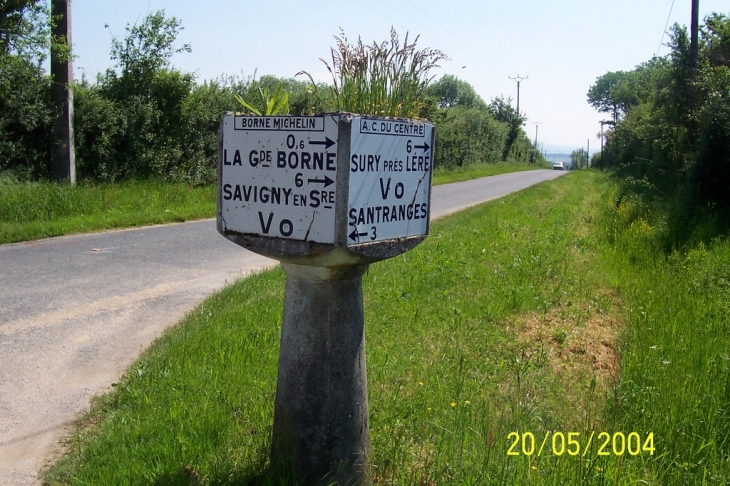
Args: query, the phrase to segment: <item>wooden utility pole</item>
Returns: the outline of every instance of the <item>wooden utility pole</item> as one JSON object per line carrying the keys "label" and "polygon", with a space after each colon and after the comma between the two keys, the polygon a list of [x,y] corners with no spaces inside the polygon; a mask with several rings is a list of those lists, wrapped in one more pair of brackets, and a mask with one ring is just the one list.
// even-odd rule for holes
{"label": "wooden utility pole", "polygon": [[64,180],[73,185],[76,181],[73,118],[73,78],[71,48],[71,0],[51,0],[52,21],[51,72],[51,102],[55,115],[51,155],[52,172],[53,178],[60,181]]}
{"label": "wooden utility pole", "polygon": [[600,167],[602,171],[604,167],[604,133],[603,129],[604,125],[604,121],[600,121],[601,129],[600,135],[601,143],[601,150]]}
{"label": "wooden utility pole", "polygon": [[533,122],[533,123],[535,126],[536,131],[535,135],[535,139],[534,146],[537,151],[538,145],[537,146],[538,135],[538,126],[543,123],[541,122]]}
{"label": "wooden utility pole", "polygon": [[508,76],[508,78],[516,81],[517,85],[517,92],[516,109],[518,117],[520,116],[520,84],[522,80],[530,79],[529,78],[529,76],[523,77],[522,78],[519,74],[515,77],[512,77]]}
{"label": "wooden utility pole", "polygon": [[698,61],[698,40],[699,18],[699,0],[692,0],[692,9],[691,28],[690,61],[693,76],[696,72]]}

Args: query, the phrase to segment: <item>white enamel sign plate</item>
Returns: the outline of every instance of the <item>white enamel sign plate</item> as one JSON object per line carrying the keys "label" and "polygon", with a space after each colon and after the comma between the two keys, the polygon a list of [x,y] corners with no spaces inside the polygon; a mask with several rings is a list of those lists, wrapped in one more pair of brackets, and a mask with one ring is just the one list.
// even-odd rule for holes
{"label": "white enamel sign plate", "polygon": [[348,220],[348,244],[354,244],[427,234],[428,228],[430,186],[432,165],[432,125],[400,120],[369,119],[364,117],[355,117],[352,121],[351,135],[350,174]]}
{"label": "white enamel sign plate", "polygon": [[335,236],[335,193],[337,174],[337,121],[330,116],[284,116],[264,117],[225,115],[223,130],[223,156],[220,187],[221,195],[221,215],[226,229],[244,234],[333,244]]}

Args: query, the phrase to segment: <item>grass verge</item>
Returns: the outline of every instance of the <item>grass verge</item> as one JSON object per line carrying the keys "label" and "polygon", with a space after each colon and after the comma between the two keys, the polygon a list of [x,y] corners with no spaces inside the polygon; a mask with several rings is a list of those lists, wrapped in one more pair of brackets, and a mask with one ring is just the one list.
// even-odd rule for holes
{"label": "grass verge", "polygon": [[[730,305],[730,244],[722,239],[667,255],[661,252],[661,222],[597,174],[580,172],[435,222],[430,239],[406,255],[372,266],[365,280],[373,476],[377,484],[722,484],[730,474],[727,449],[730,442]],[[282,304],[283,274],[275,269],[237,283],[208,300],[149,349],[111,393],[98,399],[70,442],[70,453],[49,472],[47,484],[280,484],[280,478],[267,469]]]}
{"label": "grass verge", "polygon": [[129,182],[112,185],[80,185],[73,187],[64,184],[50,183],[32,183],[0,184],[0,244],[24,241],[48,237],[118,228],[149,225],[213,217],[216,209],[216,187],[191,187],[185,184],[171,184],[159,182]]}
{"label": "grass verge", "polygon": [[[194,188],[184,184],[171,184],[159,182],[131,182],[116,184],[80,184],[74,187],[55,183],[9,183],[0,178],[0,244],[18,242],[69,234],[183,221],[215,217],[217,187],[211,186]],[[437,171],[434,177],[434,184],[439,184],[460,181],[504,173],[533,169],[534,166],[509,163],[476,165],[463,170]]]}
{"label": "grass verge", "polygon": [[[631,474],[654,477],[644,470],[651,456],[598,456],[596,445],[583,457],[536,452],[542,438],[553,431],[580,433],[582,446],[591,432],[616,429],[614,417],[603,412],[616,386],[618,326],[621,311],[611,281],[604,280],[599,259],[600,235],[594,230],[601,175],[577,173],[433,223],[431,236],[415,250],[392,260],[373,265],[364,279],[373,475],[376,484],[501,484],[612,483]],[[69,443],[69,454],[48,473],[46,484],[282,484],[275,471],[267,470],[285,276],[277,269],[237,282],[206,301],[147,350],[110,394],[98,398]],[[529,433],[537,439],[535,450],[530,450]],[[510,433],[519,433],[516,445]]]}
{"label": "grass verge", "polygon": [[[730,437],[730,243],[722,239],[665,255],[658,247],[661,218],[653,220],[629,198],[617,198],[615,187],[598,173],[578,172],[433,223],[431,236],[414,251],[371,267],[364,280],[373,476],[375,484],[597,484],[727,484]],[[272,420],[284,277],[278,268],[236,283],[205,302],[146,351],[111,393],[97,399],[69,442],[69,454],[48,473],[47,484],[285,484],[267,462]]]}
{"label": "grass verge", "polygon": [[474,164],[463,168],[439,169],[435,170],[433,176],[433,185],[437,185],[463,181],[507,173],[548,168],[549,167],[539,167],[534,165],[507,161],[509,162],[501,162],[485,164]]}
{"label": "grass verge", "polygon": [[626,431],[654,431],[656,454],[645,464],[656,484],[727,484],[730,477],[730,313],[730,242],[727,237],[705,238],[716,229],[713,220],[702,221],[694,230],[695,237],[679,249],[667,250],[666,241],[676,240],[676,231],[686,231],[669,224],[673,217],[666,204],[648,203],[646,198],[638,193],[626,193],[615,183],[605,194],[605,219],[600,224],[606,243],[603,260],[609,263],[617,290],[624,302],[627,326],[622,338],[623,343],[620,362],[621,376],[608,406],[617,423]]}
{"label": "grass verge", "polygon": [[[726,484],[730,473],[730,243],[721,239],[666,255],[661,250],[661,222],[630,198],[618,197],[616,187],[601,174],[581,171],[433,223],[431,236],[416,249],[397,258],[371,266],[364,280],[373,476],[375,484],[441,485],[454,484],[612,484]],[[267,464],[272,419],[284,278],[278,269],[240,281],[210,298],[148,349],[112,392],[97,399],[69,442],[69,454],[50,470],[45,484],[180,484],[203,485],[287,484]]]}

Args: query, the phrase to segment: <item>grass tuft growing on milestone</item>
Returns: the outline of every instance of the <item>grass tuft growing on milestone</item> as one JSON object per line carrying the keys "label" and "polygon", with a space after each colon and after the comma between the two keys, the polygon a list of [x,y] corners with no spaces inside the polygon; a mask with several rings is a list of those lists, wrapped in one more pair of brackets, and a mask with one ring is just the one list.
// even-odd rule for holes
{"label": "grass tuft growing on milestone", "polygon": [[[336,48],[331,48],[331,64],[322,59],[333,80],[332,90],[337,110],[366,115],[418,118],[424,105],[424,90],[432,79],[429,74],[432,69],[437,67],[440,61],[450,59],[442,52],[433,48],[415,49],[419,37],[409,44],[407,32],[402,45],[396,31],[392,27],[390,42],[366,44],[359,38],[356,45],[351,45],[342,29],[339,36],[335,36]],[[312,81],[312,85],[316,90],[316,84],[309,73],[302,71]]]}

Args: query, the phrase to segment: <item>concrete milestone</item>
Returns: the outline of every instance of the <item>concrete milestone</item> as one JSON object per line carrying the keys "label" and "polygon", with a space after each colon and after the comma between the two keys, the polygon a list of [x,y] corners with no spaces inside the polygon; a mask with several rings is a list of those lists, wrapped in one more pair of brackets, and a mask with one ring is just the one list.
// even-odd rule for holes
{"label": "concrete milestone", "polygon": [[271,464],[275,469],[293,467],[297,481],[304,484],[370,485],[368,458],[370,454],[362,288],[362,277],[370,264],[411,250],[428,235],[434,134],[432,124],[412,120],[364,117],[340,113],[306,117],[262,117],[226,115],[222,124],[219,170],[218,231],[232,241],[251,250],[280,260],[287,276],[272,437]]}

